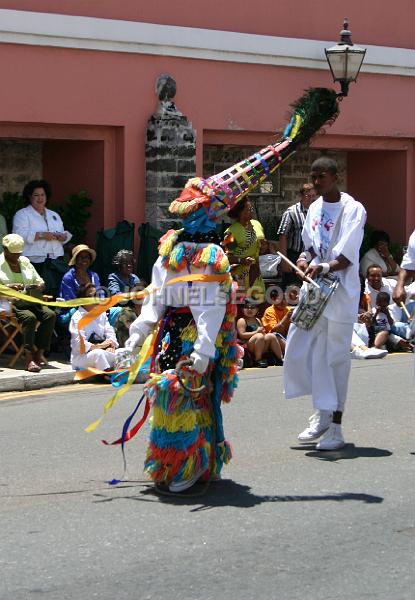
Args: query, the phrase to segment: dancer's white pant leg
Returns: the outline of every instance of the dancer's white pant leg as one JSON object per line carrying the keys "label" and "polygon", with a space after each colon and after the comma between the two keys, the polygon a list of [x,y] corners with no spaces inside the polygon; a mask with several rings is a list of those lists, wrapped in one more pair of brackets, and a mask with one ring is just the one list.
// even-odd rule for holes
{"label": "dancer's white pant leg", "polygon": [[347,394],[348,381],[350,370],[350,347],[353,328],[353,324],[330,321],[324,317],[320,317],[312,329],[307,332],[291,325],[288,336],[284,366],[284,378],[286,397],[291,398],[311,394],[314,407],[321,410],[343,411]]}
{"label": "dancer's white pant leg", "polygon": [[291,324],[288,332],[287,339],[284,362],[284,386],[286,398],[294,398],[312,394],[312,365],[311,360],[314,346],[320,331],[319,321],[311,330],[306,331]]}

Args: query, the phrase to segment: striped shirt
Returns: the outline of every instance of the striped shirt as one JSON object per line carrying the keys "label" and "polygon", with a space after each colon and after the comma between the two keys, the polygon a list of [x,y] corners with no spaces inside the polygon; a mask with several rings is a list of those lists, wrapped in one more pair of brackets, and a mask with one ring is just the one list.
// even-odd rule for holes
{"label": "striped shirt", "polygon": [[281,222],[278,229],[277,235],[283,235],[287,236],[287,249],[300,253],[304,249],[301,235],[307,213],[307,209],[299,202],[287,209],[282,216]]}

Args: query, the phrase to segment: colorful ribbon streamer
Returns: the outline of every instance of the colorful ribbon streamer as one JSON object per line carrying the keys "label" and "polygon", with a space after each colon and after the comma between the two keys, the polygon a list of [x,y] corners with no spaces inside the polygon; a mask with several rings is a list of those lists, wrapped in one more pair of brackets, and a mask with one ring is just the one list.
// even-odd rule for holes
{"label": "colorful ribbon streamer", "polygon": [[104,440],[101,441],[107,445],[121,444],[121,447],[123,459],[123,474],[121,479],[114,479],[107,482],[111,485],[116,485],[124,480],[127,467],[125,453],[125,443],[134,437],[146,420],[150,410],[150,400],[147,398],[143,416],[137,424],[130,430],[128,430],[130,424],[142,402],[145,396],[143,393],[132,414],[126,420],[123,427],[121,438],[111,443],[109,443]]}
{"label": "colorful ribbon streamer", "polygon": [[84,429],[88,433],[94,431],[99,426],[105,415],[120,399],[129,389],[133,383],[141,367],[151,354],[153,350],[153,341],[155,341],[158,332],[156,331],[147,337],[140,351],[134,364],[130,367],[128,379],[125,385],[116,392],[112,398],[105,403],[102,416]]}

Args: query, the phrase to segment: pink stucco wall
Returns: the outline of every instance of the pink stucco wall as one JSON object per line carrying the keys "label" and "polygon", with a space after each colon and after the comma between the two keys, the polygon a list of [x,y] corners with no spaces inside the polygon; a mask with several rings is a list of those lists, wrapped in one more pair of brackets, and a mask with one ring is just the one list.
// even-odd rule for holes
{"label": "pink stucco wall", "polygon": [[[103,142],[102,161],[91,169],[88,176],[97,201],[92,227],[112,226],[117,219],[126,218],[138,224],[144,220],[145,178],[145,136],[147,121],[157,106],[154,85],[159,73],[169,73],[177,82],[176,104],[197,129],[197,152],[198,172],[202,171],[203,142],[226,143],[234,134],[242,145],[262,143],[285,124],[289,104],[308,86],[332,86],[329,72],[260,65],[121,53],[2,44],[0,58],[3,87],[7,92],[0,97],[1,136]],[[333,0],[328,11],[325,3],[299,0],[294,11],[291,2],[268,0],[256,3],[254,16],[252,6],[233,0],[205,3],[188,0],[178,3],[148,3],[125,0],[117,3],[112,0],[89,1],[83,0],[0,0],[0,8],[44,11],[249,32],[321,39],[336,39],[344,13],[343,3]],[[414,157],[415,121],[408,117],[413,113],[414,78],[361,73],[358,84],[352,84],[349,97],[342,102],[340,117],[325,135],[314,140],[317,147],[360,151],[361,160],[378,159],[383,151],[402,153],[392,172],[396,178],[395,197],[403,212],[402,224],[391,222],[394,234],[402,241],[415,226],[415,204]],[[346,5],[355,42],[413,47],[412,19],[399,19],[399,27],[390,27],[393,7],[382,0],[361,3],[353,0]],[[388,219],[389,207],[387,201],[379,202],[365,180],[365,171],[354,157],[350,162],[355,172],[351,179],[357,197],[361,182],[372,215],[376,203],[376,218]],[[75,183],[81,182],[77,153],[72,151],[70,163],[58,186],[63,195],[70,184],[68,174],[73,170]],[[64,164],[49,152],[46,170],[59,176]],[[400,12],[415,14],[411,0],[400,0]],[[92,172],[102,179],[91,182]],[[387,160],[378,165],[383,171]]]}
{"label": "pink stucco wall", "polygon": [[240,0],[192,0],[145,2],[137,0],[15,0],[0,0],[0,8],[107,18],[230,31],[323,40],[337,40],[337,34],[344,17],[348,16],[355,38],[354,42],[410,48],[414,48],[415,41],[413,33],[413,0],[399,0],[398,4],[385,0],[339,0],[275,0],[257,0],[254,4]]}
{"label": "pink stucco wall", "polygon": [[404,151],[362,151],[350,152],[348,156],[348,189],[351,194],[362,202],[367,208],[367,222],[376,229],[387,230],[392,240],[397,241],[404,240],[406,235],[405,226],[405,217],[406,159]]}

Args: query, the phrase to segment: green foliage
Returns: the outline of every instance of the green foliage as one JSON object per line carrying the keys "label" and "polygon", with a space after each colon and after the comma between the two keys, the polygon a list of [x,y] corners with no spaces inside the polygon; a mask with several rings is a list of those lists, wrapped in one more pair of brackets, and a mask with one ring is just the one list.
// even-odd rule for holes
{"label": "green foliage", "polygon": [[[87,210],[93,203],[92,199],[88,198],[87,191],[81,190],[80,192],[72,194],[65,199],[64,203],[60,204],[48,204],[47,207],[56,212],[61,216],[65,229],[73,234],[71,244],[75,245],[85,242],[87,232],[85,226],[92,213]],[[12,224],[13,218],[16,212],[25,206],[25,202],[21,194],[5,191],[0,202],[0,213],[5,217],[7,225],[9,231],[12,231]]]}
{"label": "green foliage", "polygon": [[370,238],[374,229],[372,226],[367,223],[366,222],[364,229],[364,235],[362,243],[360,249],[360,258],[362,258],[366,252],[370,249]]}
{"label": "green foliage", "polygon": [[11,232],[12,230],[12,226],[13,218],[16,212],[25,206],[24,198],[19,194],[20,193],[7,191],[3,193],[2,198],[0,202],[0,212],[5,218],[7,225],[8,231]]}
{"label": "green foliage", "polygon": [[66,198],[63,204],[47,206],[52,210],[56,211],[61,216],[65,229],[72,234],[71,244],[76,245],[85,242],[87,232],[85,226],[92,213],[87,210],[93,203],[85,190],[81,190],[80,192],[72,194]]}
{"label": "green foliage", "polygon": [[277,240],[277,232],[279,224],[278,219],[274,219],[266,218],[260,221],[263,228],[266,240],[271,240],[273,241]]}

